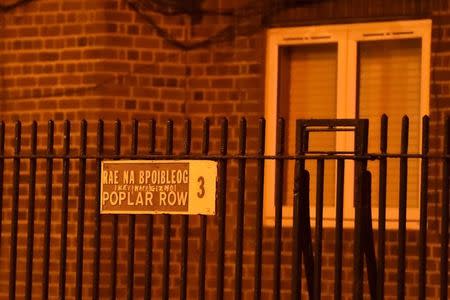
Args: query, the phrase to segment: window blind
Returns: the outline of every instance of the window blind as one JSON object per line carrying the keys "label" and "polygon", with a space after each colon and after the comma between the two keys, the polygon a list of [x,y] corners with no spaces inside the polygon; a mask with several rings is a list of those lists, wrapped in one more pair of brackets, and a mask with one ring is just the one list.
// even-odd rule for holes
{"label": "window blind", "polygon": [[[323,118],[336,118],[337,58],[337,44],[315,44],[313,45],[301,45],[282,48],[279,66],[280,70],[279,85],[279,115],[285,118],[287,127],[286,150],[290,153],[295,153],[295,141],[296,119]],[[335,133],[311,133],[309,141],[309,149],[313,151],[334,151],[336,147]],[[335,162],[325,161],[324,206],[334,206],[335,174]],[[293,203],[294,161],[289,161],[286,166],[285,179],[286,202],[288,205]],[[306,161],[306,168],[310,173],[311,183],[310,196],[311,204],[315,203],[316,169],[316,161]]]}
{"label": "window blind", "polygon": [[[380,117],[385,112],[389,118],[388,141],[388,153],[400,153],[401,137],[401,120],[404,114],[409,116],[410,125],[409,146],[409,153],[418,153],[420,149],[420,130],[421,122],[420,109],[421,65],[421,40],[417,39],[403,40],[384,40],[359,42],[360,87],[359,94],[359,117],[370,119],[369,132],[369,152],[380,152]],[[387,207],[398,207],[399,181],[399,159],[388,159],[387,179]],[[408,192],[407,207],[412,208],[419,208],[419,160],[408,160]],[[372,204],[377,207],[378,201],[378,163],[369,162],[368,167],[372,174]]]}

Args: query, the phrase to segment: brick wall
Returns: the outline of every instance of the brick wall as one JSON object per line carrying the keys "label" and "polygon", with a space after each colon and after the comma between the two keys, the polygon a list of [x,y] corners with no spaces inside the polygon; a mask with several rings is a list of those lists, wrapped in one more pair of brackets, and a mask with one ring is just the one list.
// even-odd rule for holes
{"label": "brick wall", "polygon": [[[31,120],[39,121],[39,151],[45,152],[46,120],[56,120],[56,149],[61,152],[63,119],[73,120],[73,153],[78,152],[78,121],[84,118],[89,121],[88,139],[90,152],[95,152],[95,128],[97,118],[105,119],[105,146],[107,154],[113,152],[113,121],[118,118],[124,121],[122,148],[126,154],[130,151],[130,119],[135,118],[144,121],[154,117],[158,123],[158,151],[164,152],[164,122],[171,117],[177,124],[175,150],[181,151],[182,120],[187,117],[193,120],[193,152],[200,152],[201,121],[205,116],[211,119],[211,153],[219,152],[219,119],[225,115],[230,121],[230,153],[237,153],[238,123],[239,117],[246,117],[249,124],[249,152],[255,152],[257,118],[263,115],[265,38],[262,30],[250,36],[242,36],[201,49],[188,51],[178,49],[161,39],[152,27],[122,0],[87,0],[79,1],[36,0],[0,16],[1,97],[0,112],[10,134],[13,130],[13,121],[22,119],[26,136],[29,132]],[[273,25],[300,25],[299,16],[310,23],[334,22],[338,19],[347,21],[397,16],[402,17],[416,17],[425,11],[433,12],[433,57],[431,109],[432,125],[432,141],[434,149],[442,149],[442,124],[444,116],[449,113],[449,67],[450,11],[446,1],[409,5],[386,7],[373,1],[367,7],[361,2],[339,0],[286,11],[272,17]],[[153,13],[153,18],[181,42],[201,41],[236,21],[231,18],[205,17],[199,25],[192,26],[187,16],[164,17]],[[439,164],[433,164],[429,213],[432,217],[429,225],[428,296],[433,298],[438,296],[438,253],[439,221],[435,216],[440,202]],[[254,174],[255,165],[250,162],[247,172],[248,188],[246,202],[243,285],[245,299],[251,298],[253,283],[254,212],[255,208]],[[225,286],[226,297],[231,297],[234,289],[234,262],[236,210],[236,162],[229,164],[227,215]],[[12,162],[6,161],[0,265],[0,298],[6,297],[8,281],[11,178]],[[55,161],[55,171],[50,288],[51,297],[56,298],[58,293],[61,180],[61,161]],[[95,164],[90,160],[88,167],[84,277],[84,296],[91,295],[92,265],[93,199],[95,192]],[[43,239],[45,161],[39,161],[36,206],[35,270],[33,294],[40,297],[41,254]],[[77,166],[73,163],[69,198],[69,216],[67,297],[74,298],[77,188]],[[109,286],[111,231],[111,217],[102,218],[102,250],[100,296],[105,299],[110,292]],[[197,270],[199,219],[192,216],[190,223],[188,298],[197,298]],[[18,271],[25,268],[25,255],[28,165],[24,163],[22,168],[19,234],[19,252]],[[331,297],[333,291],[334,233],[326,229],[324,237],[323,297]],[[123,299],[126,291],[127,216],[119,217],[118,297]],[[143,292],[145,218],[137,217],[135,293],[139,299]],[[207,299],[215,298],[216,220],[211,217],[208,228]],[[386,299],[395,299],[396,261],[396,231],[390,231],[387,238]],[[271,298],[273,249],[273,230],[267,227],[264,232],[263,299]],[[411,282],[417,281],[415,250],[418,232],[409,232],[407,239],[407,296],[411,298],[417,294],[417,286]],[[162,218],[157,217],[155,227],[154,269],[153,274],[155,297],[161,295],[162,245]],[[170,296],[176,298],[179,294],[179,217],[174,217]],[[289,296],[291,233],[286,228],[283,237],[282,274],[282,300]],[[352,272],[352,243],[344,243],[344,260],[343,291],[350,300]],[[204,5],[214,9],[235,5],[227,2],[210,0]],[[141,124],[140,152],[145,152],[147,123]],[[24,275],[23,270],[18,276],[18,297],[23,295]],[[11,154],[13,139],[9,133],[6,145]],[[28,151],[30,140],[24,137],[24,151]],[[348,230],[345,241],[351,240],[352,233]]]}
{"label": "brick wall", "polygon": [[[180,123],[185,114],[186,74],[185,54],[169,47],[121,1],[56,1],[39,0],[28,3],[0,16],[1,20],[0,56],[2,69],[1,116],[6,122],[6,132],[11,133],[14,129],[13,120],[23,120],[23,152],[29,151],[30,141],[28,136],[32,119],[39,122],[38,152],[45,153],[47,120],[55,119],[55,148],[58,154],[62,149],[63,119],[73,120],[72,153],[79,152],[79,120],[84,119],[90,120],[88,132],[89,151],[95,151],[96,120],[100,118],[105,119],[105,153],[112,153],[113,137],[113,121],[118,118],[124,120],[122,143],[122,151],[130,153],[130,119],[135,118],[142,120],[157,119],[159,126],[158,137],[164,133],[161,128],[169,117]],[[58,296],[59,250],[61,225],[60,214],[62,191],[62,160],[55,160],[54,175],[50,279],[49,284],[50,299]],[[35,248],[33,298],[41,296],[42,262],[45,199],[45,161],[39,160],[37,178]],[[3,230],[2,234],[0,298],[6,297],[8,290],[9,242],[12,184],[12,161],[5,161],[5,200],[3,204]],[[91,294],[92,262],[93,213],[95,188],[95,163],[89,160],[86,208],[84,278],[84,296]],[[66,296],[74,298],[75,265],[77,182],[77,164],[72,163],[69,198],[69,223]],[[29,165],[23,161],[21,170],[19,220],[18,272],[17,295],[23,298],[24,290],[26,235],[26,225],[28,184],[27,179]],[[109,265],[111,221],[104,217],[102,245],[102,270],[100,294],[104,298],[109,292]],[[124,237],[119,239],[118,286],[118,296],[125,294],[126,241]],[[179,36],[184,34],[184,18],[167,18],[163,23]],[[8,153],[12,152],[13,136],[8,134],[6,144]],[[124,236],[126,218],[120,217],[120,234]],[[137,275],[137,295],[142,292],[142,279]],[[142,271],[142,249],[138,256],[137,270]],[[142,232],[143,219],[139,219],[136,232]],[[139,128],[144,133],[148,126],[144,122]],[[140,145],[146,145],[148,138],[140,138]],[[138,236],[137,245],[144,239]]]}

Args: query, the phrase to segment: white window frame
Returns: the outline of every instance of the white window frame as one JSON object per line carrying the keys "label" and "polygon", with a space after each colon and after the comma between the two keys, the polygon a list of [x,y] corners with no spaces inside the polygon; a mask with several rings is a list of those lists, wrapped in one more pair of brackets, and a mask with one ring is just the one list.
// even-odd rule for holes
{"label": "white window frame", "polygon": [[[265,115],[267,127],[266,134],[266,155],[275,155],[276,137],[276,127],[278,115],[278,59],[280,46],[286,46],[328,43],[337,43],[337,110],[337,118],[355,118],[356,106],[357,56],[357,43],[364,41],[409,39],[418,38],[422,40],[421,63],[421,79],[420,112],[421,117],[429,113],[430,56],[431,50],[431,20],[411,20],[401,21],[317,26],[267,29],[265,92]],[[275,218],[274,196],[275,178],[275,161],[269,159],[265,164],[264,195],[264,225],[273,226]],[[353,199],[353,179],[348,179],[344,185],[344,227],[354,227],[354,211],[349,199]],[[412,229],[419,227],[420,206],[416,208],[407,208],[407,227]],[[338,134],[336,138],[336,149],[352,150],[353,137],[347,134]],[[386,208],[387,228],[398,228],[398,208]],[[324,207],[323,216],[324,216],[323,225],[329,227],[335,227],[335,207]],[[283,205],[283,226],[292,226],[293,207],[289,205]],[[345,178],[353,178],[353,168],[347,161],[345,172]],[[374,221],[378,219],[378,209],[372,209],[372,216]],[[311,206],[310,211],[311,217],[315,218],[315,209]],[[374,222],[374,227],[378,223]]]}

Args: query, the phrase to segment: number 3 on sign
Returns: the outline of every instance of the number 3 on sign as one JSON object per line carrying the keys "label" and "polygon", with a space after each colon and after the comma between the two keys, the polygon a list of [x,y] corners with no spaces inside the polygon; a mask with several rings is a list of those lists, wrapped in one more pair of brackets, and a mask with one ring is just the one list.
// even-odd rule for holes
{"label": "number 3 on sign", "polygon": [[204,178],[203,176],[199,176],[197,182],[198,180],[199,186],[199,192],[197,192],[198,199],[199,198],[203,198],[205,194],[204,183],[205,183]]}

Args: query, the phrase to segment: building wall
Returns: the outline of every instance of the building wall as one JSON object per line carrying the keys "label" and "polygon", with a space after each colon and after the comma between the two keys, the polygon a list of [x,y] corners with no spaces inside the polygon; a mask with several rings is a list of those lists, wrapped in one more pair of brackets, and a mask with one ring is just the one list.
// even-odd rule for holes
{"label": "building wall", "polygon": [[[165,144],[164,131],[165,121],[170,118],[176,122],[175,152],[182,150],[182,120],[187,117],[193,120],[193,153],[200,153],[201,121],[205,116],[211,119],[211,153],[219,152],[219,124],[221,116],[229,119],[230,153],[237,153],[238,125],[240,116],[248,119],[248,149],[254,154],[256,147],[257,119],[263,115],[265,35],[261,25],[249,30],[234,26],[236,33],[247,33],[239,37],[192,50],[181,50],[162,39],[151,25],[128,6],[124,0],[71,1],[35,0],[1,15],[0,43],[1,83],[0,116],[5,121],[8,134],[6,150],[12,152],[13,121],[22,120],[24,135],[28,134],[32,119],[39,122],[39,151],[44,152],[47,120],[56,120],[56,150],[61,151],[63,119],[73,120],[73,154],[78,152],[78,123],[82,118],[89,121],[88,139],[90,152],[95,153],[96,120],[105,119],[105,152],[113,152],[113,121],[118,118],[123,120],[122,152],[129,153],[131,119],[135,118],[141,121],[140,153],[144,153],[148,142],[146,121],[154,117],[158,124],[158,151],[163,153]],[[433,21],[431,100],[432,134],[431,138],[433,149],[442,149],[443,120],[450,110],[450,58],[450,9],[447,1],[413,1],[392,5],[387,1],[339,1],[325,1],[268,15],[262,20],[272,26],[289,26],[309,24],[364,21],[392,18],[413,18],[430,16]],[[152,17],[177,40],[186,45],[204,40],[230,25],[254,25],[262,22],[258,19],[240,20],[233,18],[212,16],[204,17],[200,24],[192,25],[188,16],[165,17],[151,12]],[[431,167],[428,278],[427,294],[431,299],[438,296],[439,220],[437,216],[440,200],[439,163],[432,163]],[[248,162],[243,281],[245,299],[252,296],[253,278],[255,189],[254,162]],[[236,210],[236,161],[229,164],[228,185],[225,285],[226,297],[232,297],[234,288],[234,262]],[[83,296],[91,295],[93,214],[95,187],[95,163],[89,160],[86,205],[84,283]],[[61,161],[55,161],[55,174],[50,295],[56,299],[58,285],[61,182]],[[43,239],[45,161],[39,161],[36,204],[35,275],[33,294],[40,295],[41,254]],[[67,297],[74,297],[77,187],[77,165],[73,162],[69,203],[69,241]],[[9,233],[11,199],[7,197],[3,204],[3,222],[0,265],[0,298],[6,297],[8,281]],[[197,297],[197,270],[199,217],[190,217],[190,236],[188,293],[190,300]],[[111,217],[102,217],[101,298],[109,296]],[[330,297],[333,293],[334,235],[332,230],[325,230],[324,237],[323,298]],[[411,230],[407,237],[407,297],[417,296],[417,232]],[[23,270],[25,265],[27,194],[26,179],[28,166],[25,162],[22,170],[19,233],[19,254],[18,269]],[[207,299],[215,297],[216,250],[216,219],[210,218],[208,230]],[[135,293],[138,299],[143,293],[145,217],[137,217]],[[126,289],[127,218],[119,217],[118,297],[124,298]],[[263,276],[263,299],[271,298],[273,249],[273,230],[267,227],[264,232]],[[386,299],[395,299],[396,261],[396,232],[388,232],[386,274]],[[153,275],[155,296],[161,295],[162,245],[162,218],[156,217]],[[174,216],[170,296],[176,298],[179,294],[179,231],[180,218]],[[282,278],[282,299],[288,297],[290,288],[291,232],[286,228],[283,233]],[[352,261],[352,243],[347,241],[344,245],[344,261],[343,290],[347,298],[351,299]],[[204,5],[211,9],[228,8],[240,3],[210,0]],[[11,161],[7,161],[5,169],[5,195],[11,195]],[[18,275],[18,296],[23,294],[24,274],[22,270]],[[29,148],[29,138],[23,138],[24,150]],[[347,231],[345,241],[351,240],[352,232]]]}

